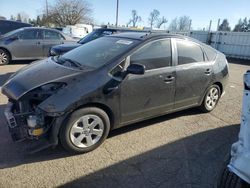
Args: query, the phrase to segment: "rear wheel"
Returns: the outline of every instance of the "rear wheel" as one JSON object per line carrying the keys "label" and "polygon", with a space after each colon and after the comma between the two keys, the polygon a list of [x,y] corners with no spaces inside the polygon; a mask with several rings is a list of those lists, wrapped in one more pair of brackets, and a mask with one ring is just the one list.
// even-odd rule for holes
{"label": "rear wheel", "polygon": [[213,85],[209,87],[205,96],[203,100],[203,102],[201,106],[200,105],[201,110],[205,112],[209,112],[213,110],[216,106],[220,98],[221,92],[219,86],[215,85]]}
{"label": "rear wheel", "polygon": [[218,181],[217,188],[250,188],[250,185],[248,184],[240,178],[237,175],[230,171],[229,170],[227,167],[225,167],[221,174],[221,175]]}
{"label": "rear wheel", "polygon": [[102,144],[108,135],[110,128],[110,121],[108,115],[102,110],[98,108],[92,107],[87,107],[89,108],[84,108],[76,111],[72,113],[66,125],[61,128],[60,135],[60,140],[62,144],[65,149],[71,152],[78,153],[83,153],[91,151],[95,149]]}
{"label": "rear wheel", "polygon": [[10,56],[9,55],[5,50],[1,49],[0,50],[0,65],[4,65],[9,64],[10,60]]}

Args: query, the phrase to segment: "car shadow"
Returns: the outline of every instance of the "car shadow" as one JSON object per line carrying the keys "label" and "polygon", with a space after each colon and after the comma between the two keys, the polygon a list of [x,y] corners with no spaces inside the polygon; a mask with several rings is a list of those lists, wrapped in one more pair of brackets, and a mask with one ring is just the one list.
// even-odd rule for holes
{"label": "car shadow", "polygon": [[14,60],[10,62],[10,65],[18,65],[29,64],[33,62],[33,61],[37,61],[35,60]]}
{"label": "car shadow", "polygon": [[74,180],[63,185],[60,187],[124,187],[128,188],[139,187],[190,187],[199,187],[206,188],[213,187],[222,168],[225,157],[229,153],[231,144],[236,140],[239,126],[237,125],[232,125],[223,127],[199,133],[156,148],[141,154],[117,163],[113,165]]}

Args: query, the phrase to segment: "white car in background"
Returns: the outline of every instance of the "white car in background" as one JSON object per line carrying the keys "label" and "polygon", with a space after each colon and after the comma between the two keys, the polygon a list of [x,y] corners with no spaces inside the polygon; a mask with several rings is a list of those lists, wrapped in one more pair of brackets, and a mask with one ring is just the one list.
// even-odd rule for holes
{"label": "white car in background", "polygon": [[77,24],[75,25],[67,25],[67,26],[63,28],[62,32],[72,37],[73,38],[80,38],[78,39],[85,37],[85,36],[93,31],[93,27],[92,25],[82,24]]}

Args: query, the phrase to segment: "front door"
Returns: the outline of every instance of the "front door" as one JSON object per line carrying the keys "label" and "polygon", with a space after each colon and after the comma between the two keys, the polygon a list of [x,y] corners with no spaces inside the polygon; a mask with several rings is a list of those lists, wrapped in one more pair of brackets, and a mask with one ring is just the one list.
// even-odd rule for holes
{"label": "front door", "polygon": [[145,65],[146,70],[144,75],[128,75],[126,79],[122,82],[121,87],[121,115],[122,123],[128,123],[166,113],[168,111],[173,109],[174,102],[175,84],[175,69],[172,65],[171,44],[171,39],[164,39],[151,42],[146,44],[130,56],[130,63],[133,63]]}

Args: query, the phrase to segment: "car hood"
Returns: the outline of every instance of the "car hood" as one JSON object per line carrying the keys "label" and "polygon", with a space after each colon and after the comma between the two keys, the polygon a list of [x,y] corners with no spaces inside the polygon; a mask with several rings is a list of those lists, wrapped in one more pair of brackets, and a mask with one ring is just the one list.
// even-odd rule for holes
{"label": "car hood", "polygon": [[81,46],[81,44],[77,43],[71,43],[69,44],[63,44],[55,46],[52,48],[54,49],[62,51],[68,51],[77,47]]}
{"label": "car hood", "polygon": [[72,77],[79,74],[84,74],[82,73],[89,71],[87,70],[79,70],[70,68],[56,63],[55,63],[51,58],[47,59],[35,62],[30,65],[23,68],[11,76],[7,81],[2,87],[2,93],[5,95],[9,98],[16,100],[20,99],[21,97],[30,91],[38,87],[48,83],[57,82],[66,82],[64,81],[68,79],[66,78]]}

